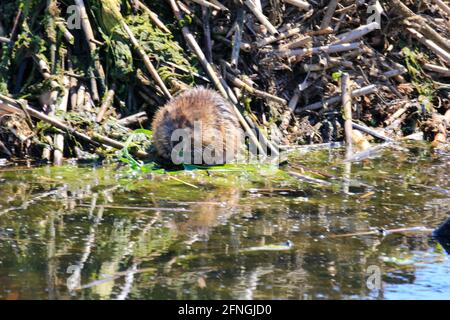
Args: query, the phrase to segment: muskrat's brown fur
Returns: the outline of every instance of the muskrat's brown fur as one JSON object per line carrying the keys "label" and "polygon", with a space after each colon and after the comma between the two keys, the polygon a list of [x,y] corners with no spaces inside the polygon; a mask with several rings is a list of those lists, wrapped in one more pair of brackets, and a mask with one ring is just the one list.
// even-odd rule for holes
{"label": "muskrat's brown fur", "polygon": [[[153,137],[153,142],[158,157],[164,161],[168,161],[172,162],[172,151],[179,141],[171,141],[172,133],[178,129],[185,129],[193,138],[194,122],[201,123],[201,143],[197,147],[191,139],[191,155],[189,155],[191,163],[198,164],[221,164],[229,162],[235,158],[240,148],[241,142],[241,133],[239,121],[231,104],[223,98],[216,92],[202,87],[187,90],[175,97],[159,110],[157,112],[152,123]],[[197,163],[200,155],[204,155],[205,150],[210,153],[213,147],[216,151],[211,154],[220,156],[212,162],[209,160],[205,162],[203,156],[200,156],[201,163]],[[201,149],[197,148],[201,145]],[[194,158],[194,154],[198,155]]]}

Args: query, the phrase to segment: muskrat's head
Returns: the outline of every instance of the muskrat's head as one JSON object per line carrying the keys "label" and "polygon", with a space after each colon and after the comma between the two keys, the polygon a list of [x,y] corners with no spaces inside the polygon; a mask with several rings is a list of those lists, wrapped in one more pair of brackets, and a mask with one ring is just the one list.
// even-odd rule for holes
{"label": "muskrat's head", "polygon": [[240,148],[243,135],[238,119],[233,106],[216,92],[202,87],[198,87],[183,92],[172,99],[156,113],[152,124],[153,136],[153,142],[156,153],[162,162],[178,164],[217,165],[231,162],[235,159]]}

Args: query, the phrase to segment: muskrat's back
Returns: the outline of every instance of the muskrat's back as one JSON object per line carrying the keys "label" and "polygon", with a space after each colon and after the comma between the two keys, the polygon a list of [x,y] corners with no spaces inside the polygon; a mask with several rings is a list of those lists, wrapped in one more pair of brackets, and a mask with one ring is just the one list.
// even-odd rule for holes
{"label": "muskrat's back", "polygon": [[[196,164],[220,164],[227,163],[235,159],[241,144],[241,134],[240,125],[232,105],[223,98],[215,91],[199,87],[184,92],[175,97],[157,112],[152,123],[153,141],[158,157],[165,161],[178,162],[173,159],[179,154],[180,148],[179,129],[183,129],[181,133],[189,136],[189,140],[183,141],[190,143],[190,155],[184,155],[184,163],[188,162]],[[201,139],[193,141],[199,137],[201,131]],[[194,127],[197,133],[194,134]]]}

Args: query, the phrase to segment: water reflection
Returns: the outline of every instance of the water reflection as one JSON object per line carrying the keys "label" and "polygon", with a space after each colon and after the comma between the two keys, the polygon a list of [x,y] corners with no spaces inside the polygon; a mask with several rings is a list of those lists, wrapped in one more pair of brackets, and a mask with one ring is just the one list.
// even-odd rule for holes
{"label": "water reflection", "polygon": [[[450,284],[446,276],[450,270],[445,240],[435,241],[428,230],[422,231],[410,227],[436,228],[450,215],[449,155],[435,153],[425,145],[408,145],[402,148],[390,149],[350,165],[343,162],[345,155],[342,150],[321,150],[291,156],[290,165],[282,169],[295,175],[280,175],[273,171],[226,173],[184,172],[172,177],[166,175],[132,176],[121,169],[96,166],[24,169],[7,167],[0,168],[0,299],[7,299],[331,299],[449,298]],[[294,242],[293,250],[247,250],[287,241]],[[374,289],[368,285],[370,267],[379,268],[381,276],[380,287]],[[403,231],[382,233],[378,231],[394,229]],[[327,184],[315,183],[313,179],[320,179]]]}

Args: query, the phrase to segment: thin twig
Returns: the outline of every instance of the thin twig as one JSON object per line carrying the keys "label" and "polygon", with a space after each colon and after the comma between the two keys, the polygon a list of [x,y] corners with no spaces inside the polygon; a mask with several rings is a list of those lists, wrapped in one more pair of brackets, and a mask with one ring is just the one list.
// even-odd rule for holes
{"label": "thin twig", "polygon": [[344,51],[348,51],[357,49],[360,47],[360,43],[356,42],[354,43],[346,43],[342,44],[328,45],[318,47],[290,50],[280,50],[275,52],[275,55],[279,57],[302,57],[308,54],[331,53],[335,53]]}
{"label": "thin twig", "polygon": [[352,152],[352,105],[351,98],[350,81],[350,77],[348,73],[344,73],[341,78],[342,103],[342,107],[343,115],[345,123],[344,125],[345,133],[345,137],[347,152],[347,157],[351,156]]}
{"label": "thin twig", "polygon": [[450,7],[445,3],[441,0],[431,0],[434,2],[447,14],[448,18],[450,18]]}
{"label": "thin twig", "polygon": [[0,43],[4,43],[9,44],[12,42],[9,38],[3,37],[0,36]]}
{"label": "thin twig", "polygon": [[[305,111],[308,111],[317,110],[321,108],[325,105],[329,105],[337,103],[342,100],[342,96],[336,96],[327,99],[323,102],[317,102],[306,106],[297,110],[296,109],[296,113],[301,113]],[[358,89],[352,91],[351,96],[353,98],[357,97],[374,93],[379,89],[376,85],[370,85],[365,87]]]}
{"label": "thin twig", "polygon": [[233,42],[231,58],[231,64],[232,68],[237,68],[238,63],[239,59],[240,50],[241,50],[242,35],[244,23],[244,14],[245,12],[243,7],[241,7],[237,9],[235,26],[235,30],[233,38]]}
{"label": "thin twig", "polygon": [[331,0],[328,4],[327,9],[325,13],[324,17],[321,24],[321,29],[325,29],[328,28],[331,22],[333,16],[336,10],[338,0]]}
{"label": "thin twig", "polygon": [[285,2],[297,7],[298,8],[302,10],[303,10],[307,11],[311,9],[311,5],[307,2],[302,0],[282,0]]}
{"label": "thin twig", "polygon": [[424,64],[424,69],[438,73],[448,77],[450,77],[450,68],[448,68],[432,64],[426,63],[428,64]]}
{"label": "thin twig", "polygon": [[395,140],[391,138],[390,138],[385,135],[370,128],[366,126],[359,124],[353,122],[352,125],[353,128],[359,130],[375,137],[379,139],[383,140],[387,142],[392,142]]}
{"label": "thin twig", "polygon": [[288,102],[284,99],[273,95],[261,90],[255,89],[244,82],[230,73],[229,72],[225,72],[226,78],[230,80],[237,87],[257,96],[259,96],[275,102],[279,103],[283,105],[287,105]]}
{"label": "thin twig", "polygon": [[268,19],[263,13],[261,10],[256,7],[255,3],[251,0],[245,0],[245,4],[249,9],[256,17],[260,22],[262,24],[263,24],[272,35],[277,35],[278,33],[277,29],[272,25]]}
{"label": "thin twig", "polygon": [[140,123],[144,122],[148,120],[147,113],[144,111],[135,114],[118,120],[118,124],[125,126],[127,126],[126,127],[136,123]]}
{"label": "thin twig", "polygon": [[211,9],[208,7],[203,5],[202,10],[203,29],[204,33],[204,41],[206,48],[206,57],[209,62],[212,63],[212,51],[211,30],[210,23]]}
{"label": "thin twig", "polygon": [[365,35],[377,29],[379,29],[380,25],[376,22],[372,22],[372,23],[365,25],[363,25],[353,30],[343,34],[336,36],[339,40],[335,42],[335,44],[346,43],[359,39]]}
{"label": "thin twig", "polygon": [[115,91],[115,84],[113,84],[106,94],[106,95],[102,104],[96,118],[96,122],[100,123],[103,119],[104,115],[108,108],[110,108],[113,102]]}
{"label": "thin twig", "polygon": [[223,10],[223,5],[222,7],[208,1],[204,0],[189,0],[196,3],[200,5],[204,8],[208,8],[220,11]]}
{"label": "thin twig", "polygon": [[[55,147],[53,155],[53,164],[58,166],[63,164],[62,163],[64,151],[64,135],[62,134],[58,133],[54,135],[54,145]],[[65,83],[64,94],[60,102],[56,107],[56,111],[66,112],[69,99],[69,79],[66,77],[64,77],[64,85]]]}

